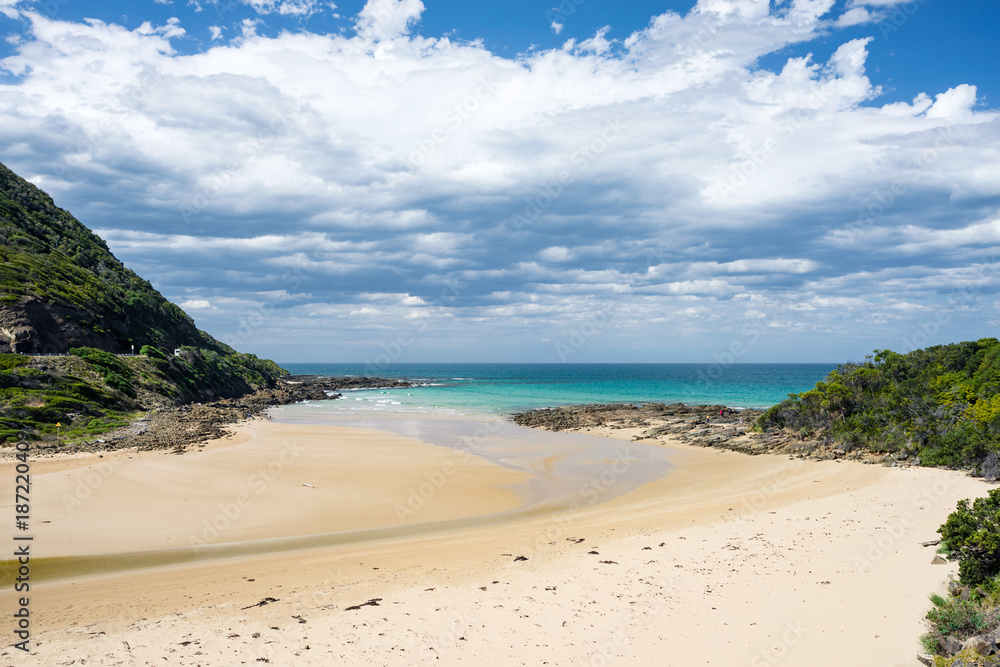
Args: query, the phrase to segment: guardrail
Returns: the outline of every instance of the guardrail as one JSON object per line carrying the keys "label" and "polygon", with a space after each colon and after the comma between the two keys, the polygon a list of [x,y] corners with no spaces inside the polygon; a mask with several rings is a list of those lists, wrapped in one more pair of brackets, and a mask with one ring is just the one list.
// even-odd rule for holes
{"label": "guardrail", "polygon": [[[73,356],[68,353],[32,353],[14,352],[10,354],[16,354],[22,356],[39,357]],[[138,354],[124,353],[115,353],[115,356],[122,357],[137,357],[142,355]]]}

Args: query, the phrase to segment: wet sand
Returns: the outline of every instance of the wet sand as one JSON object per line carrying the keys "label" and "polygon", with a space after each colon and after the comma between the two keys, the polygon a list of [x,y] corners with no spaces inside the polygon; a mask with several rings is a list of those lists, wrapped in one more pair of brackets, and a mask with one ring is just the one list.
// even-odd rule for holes
{"label": "wet sand", "polygon": [[[608,491],[629,466],[612,458],[597,461],[602,470],[574,491],[575,500],[553,512],[522,515],[484,525],[474,519],[452,528],[353,543],[241,556],[45,582],[31,588],[36,654],[28,659],[9,647],[0,652],[2,664],[153,664],[206,665],[271,664],[476,664],[498,660],[505,664],[778,665],[914,665],[928,594],[940,590],[954,566],[932,566],[933,549],[921,548],[960,498],[986,494],[987,485],[954,472],[756,457],[661,443],[675,466],[667,476],[609,500]],[[526,473],[447,449],[372,430],[330,435],[329,427],[307,427],[328,441],[358,437],[350,449],[384,448],[384,456],[348,457],[329,470],[320,465],[328,450],[300,455],[218,540],[233,543],[294,535],[315,525],[350,527],[397,521],[393,507],[451,459],[459,468],[421,508],[420,520],[460,520],[517,509],[525,500],[511,490],[526,481]],[[36,548],[51,544],[69,554],[98,553],[112,526],[116,545],[159,549],[167,541],[183,541],[248,482],[248,472],[268,464],[295,426],[274,424],[259,426],[243,444],[218,443],[202,453],[172,458],[165,454],[121,455],[111,461],[115,470],[72,515],[85,517],[90,534],[67,517],[39,527]],[[103,459],[33,465],[38,520],[66,511],[52,490],[93,473]],[[190,512],[162,506],[165,493],[186,498]],[[348,493],[322,487],[365,479]],[[628,440],[635,434],[625,429],[601,434]],[[12,606],[10,586],[4,587],[3,608]],[[326,503],[300,494],[318,491]]]}

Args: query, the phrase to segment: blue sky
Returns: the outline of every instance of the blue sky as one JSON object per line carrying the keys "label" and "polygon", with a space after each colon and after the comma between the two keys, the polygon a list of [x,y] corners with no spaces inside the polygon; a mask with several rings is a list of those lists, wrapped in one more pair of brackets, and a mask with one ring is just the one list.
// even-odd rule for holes
{"label": "blue sky", "polygon": [[900,350],[997,334],[1000,282],[1000,137],[997,34],[1000,4],[882,0],[720,0],[614,3],[597,0],[491,3],[421,0],[241,0],[144,3],[0,0],[0,161],[35,183],[107,240],[115,254],[193,316],[201,327],[236,347],[282,361],[664,361],[842,361],[886,347]]}

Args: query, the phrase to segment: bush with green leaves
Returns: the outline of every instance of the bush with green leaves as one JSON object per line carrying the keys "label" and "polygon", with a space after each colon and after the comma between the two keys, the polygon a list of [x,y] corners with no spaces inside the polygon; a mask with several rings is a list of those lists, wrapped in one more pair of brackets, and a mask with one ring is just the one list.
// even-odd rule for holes
{"label": "bush with green leaves", "polygon": [[980,340],[937,346],[902,354],[887,350],[877,351],[863,363],[847,363],[833,371],[813,389],[797,394],[767,410],[757,423],[760,428],[817,433],[846,445],[848,449],[861,448],[877,453],[900,452],[917,455],[925,465],[977,468],[983,474],[1000,472],[986,461],[991,454],[1000,451],[1000,342],[993,337]]}
{"label": "bush with green leaves", "polygon": [[928,631],[920,640],[924,647],[930,654],[944,654],[944,645],[949,635],[963,641],[970,637],[992,631],[1000,622],[1000,610],[988,601],[977,599],[964,600],[952,597],[946,600],[940,596],[930,596],[934,606],[926,616]]}
{"label": "bush with green leaves", "polygon": [[0,353],[0,371],[9,371],[19,367],[27,365],[28,359],[21,355],[4,353]]}
{"label": "bush with green leaves", "polygon": [[79,357],[95,368],[102,376],[106,384],[116,390],[134,399],[136,393],[132,383],[134,374],[130,367],[115,355],[106,351],[87,347],[70,349],[70,354]]}
{"label": "bush with green leaves", "polygon": [[1000,574],[1000,489],[991,489],[986,497],[977,498],[970,504],[969,500],[960,500],[957,508],[938,530],[948,553],[959,561],[959,576],[962,583],[968,585],[977,585],[985,583]]}
{"label": "bush with green leaves", "polygon": [[143,345],[140,350],[140,355],[155,359],[163,360],[167,360],[167,355],[158,348],[150,345]]}

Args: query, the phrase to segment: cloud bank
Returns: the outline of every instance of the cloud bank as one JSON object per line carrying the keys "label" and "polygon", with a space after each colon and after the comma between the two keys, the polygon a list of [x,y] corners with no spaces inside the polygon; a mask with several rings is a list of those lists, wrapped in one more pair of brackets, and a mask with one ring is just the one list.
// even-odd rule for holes
{"label": "cloud bank", "polygon": [[[369,0],[344,35],[296,31],[265,38],[248,19],[238,35],[218,29],[200,52],[182,55],[174,44],[188,34],[180,19],[130,30],[112,23],[57,21],[8,0],[0,8],[24,23],[26,36],[0,65],[8,76],[0,88],[0,159],[41,187],[107,239],[116,254],[193,313],[204,328],[239,347],[282,359],[362,361],[389,347],[397,360],[712,361],[740,349],[739,360],[837,360],[873,349],[978,337],[995,329],[1000,175],[998,113],[979,104],[974,82],[920,95],[909,103],[882,103],[865,70],[869,39],[846,40],[827,58],[791,57],[773,71],[758,66],[760,58],[870,20],[893,2],[857,2],[838,15],[831,0],[794,0],[773,8],[766,0],[701,0],[688,13],[653,16],[646,28],[616,42],[604,32],[549,50],[502,58],[480,44],[418,34],[421,0]],[[250,1],[261,13],[317,12],[318,2]],[[558,352],[587,321],[601,325],[569,358]]]}

